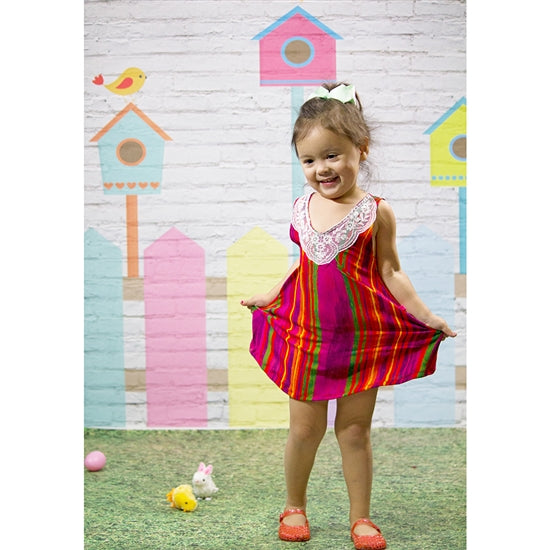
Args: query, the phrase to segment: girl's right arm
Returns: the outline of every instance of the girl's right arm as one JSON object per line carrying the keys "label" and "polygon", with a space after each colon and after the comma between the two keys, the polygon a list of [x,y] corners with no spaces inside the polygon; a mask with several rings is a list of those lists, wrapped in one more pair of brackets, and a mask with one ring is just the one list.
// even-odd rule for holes
{"label": "girl's right arm", "polygon": [[241,306],[252,308],[253,307],[264,307],[270,303],[276,298],[285,282],[297,268],[299,264],[299,259],[297,259],[290,268],[284,277],[268,292],[264,294],[257,294],[246,300],[241,300]]}

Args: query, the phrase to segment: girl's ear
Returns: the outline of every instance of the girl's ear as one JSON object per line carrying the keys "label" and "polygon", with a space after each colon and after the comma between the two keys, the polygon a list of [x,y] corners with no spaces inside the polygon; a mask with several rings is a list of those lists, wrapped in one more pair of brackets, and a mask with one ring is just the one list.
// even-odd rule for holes
{"label": "girl's ear", "polygon": [[361,154],[360,159],[361,161],[365,161],[367,159],[369,148],[369,142],[368,138],[365,138],[364,144],[360,147]]}

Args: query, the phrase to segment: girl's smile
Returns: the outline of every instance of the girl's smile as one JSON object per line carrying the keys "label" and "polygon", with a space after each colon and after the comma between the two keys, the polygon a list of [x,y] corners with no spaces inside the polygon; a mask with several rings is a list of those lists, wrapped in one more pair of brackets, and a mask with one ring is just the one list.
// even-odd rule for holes
{"label": "girl's smile", "polygon": [[361,161],[366,160],[368,148],[367,141],[363,147],[358,147],[347,137],[333,132],[318,125],[313,127],[305,137],[296,143],[296,150],[308,183],[313,189],[326,198],[344,200],[354,197],[357,190],[357,178]]}
{"label": "girl's smile", "polygon": [[329,179],[323,180],[319,180],[319,183],[324,186],[329,187],[330,187],[337,183],[338,180],[339,182],[339,179],[336,175],[336,177]]}

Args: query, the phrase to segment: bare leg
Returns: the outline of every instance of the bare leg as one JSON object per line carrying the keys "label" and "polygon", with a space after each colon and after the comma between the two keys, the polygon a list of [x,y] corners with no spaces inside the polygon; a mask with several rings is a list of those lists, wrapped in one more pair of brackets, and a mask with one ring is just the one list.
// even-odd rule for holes
{"label": "bare leg", "polygon": [[[308,481],[319,445],[326,431],[327,421],[327,401],[301,401],[290,399],[289,405],[290,417],[290,427],[284,455],[287,498],[285,509],[299,508],[305,511],[307,499],[306,495]],[[284,523],[291,525],[305,525],[305,518],[301,515],[293,514],[283,519]]]}
{"label": "bare leg", "polygon": [[[370,505],[373,471],[370,435],[371,423],[377,395],[377,387],[369,390],[338,399],[335,423],[335,433],[341,450],[343,470],[350,502],[350,522],[352,526],[358,518],[370,518]],[[374,529],[367,525],[360,525],[354,530],[357,535],[368,535],[377,533]]]}

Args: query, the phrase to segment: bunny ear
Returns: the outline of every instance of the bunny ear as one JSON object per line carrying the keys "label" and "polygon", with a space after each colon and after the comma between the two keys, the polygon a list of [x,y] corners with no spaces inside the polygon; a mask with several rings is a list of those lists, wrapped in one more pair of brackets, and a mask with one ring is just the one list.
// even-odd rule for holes
{"label": "bunny ear", "polygon": [[204,473],[207,474],[211,474],[213,470],[213,466],[212,465],[208,465],[204,470]]}
{"label": "bunny ear", "polygon": [[204,471],[206,467],[204,463],[202,462],[200,462],[199,466],[198,471],[202,472]]}

